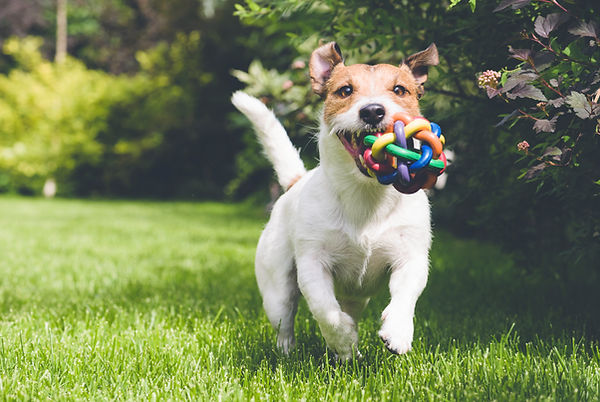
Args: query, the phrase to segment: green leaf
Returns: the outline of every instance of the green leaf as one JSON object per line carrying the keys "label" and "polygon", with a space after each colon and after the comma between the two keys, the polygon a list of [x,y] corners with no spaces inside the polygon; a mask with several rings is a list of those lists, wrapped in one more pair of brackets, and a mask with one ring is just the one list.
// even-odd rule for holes
{"label": "green leaf", "polygon": [[557,147],[553,146],[551,147],[547,147],[542,156],[544,157],[553,156],[557,156],[562,154],[562,150],[561,150]]}
{"label": "green leaf", "polygon": [[246,2],[251,11],[258,13],[261,9],[261,8],[258,4],[251,0],[247,0]]}
{"label": "green leaf", "polygon": [[580,43],[576,41],[572,42],[567,46],[563,49],[563,53],[567,56],[572,59],[580,60],[584,60],[588,59],[584,52]]}

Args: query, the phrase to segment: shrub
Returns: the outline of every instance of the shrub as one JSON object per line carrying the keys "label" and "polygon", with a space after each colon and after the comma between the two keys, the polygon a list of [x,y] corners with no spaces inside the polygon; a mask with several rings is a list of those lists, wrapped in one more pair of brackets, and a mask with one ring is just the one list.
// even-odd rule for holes
{"label": "shrub", "polygon": [[590,267],[600,256],[600,211],[597,206],[600,202],[600,103],[600,71],[597,66],[600,61],[600,25],[593,21],[597,16],[591,7],[574,8],[570,11],[556,1],[540,2],[505,0],[494,11],[505,14],[509,5],[517,10],[512,12],[528,15],[531,22],[520,33],[520,38],[509,47],[509,53],[514,62],[503,68],[501,74],[488,70],[479,76],[479,83],[489,96],[512,107],[512,111],[504,116],[498,125],[509,124],[516,148],[523,155],[515,162],[522,168],[519,178],[536,187],[529,204],[540,208],[529,213],[522,225],[536,229],[532,236],[545,232],[545,240],[532,242],[537,246],[545,243],[544,252],[553,255],[559,250],[570,264],[581,262]]}
{"label": "shrub", "polygon": [[[14,190],[27,193],[40,193],[43,183],[48,177],[57,179],[59,193],[65,194],[85,192],[90,189],[103,189],[107,176],[100,174],[85,183],[80,174],[86,167],[100,171],[108,159],[139,158],[143,154],[159,147],[162,142],[165,121],[154,117],[168,109],[177,110],[179,92],[176,87],[166,87],[166,80],[156,80],[141,74],[134,77],[112,76],[100,71],[89,70],[81,63],[71,58],[62,64],[56,64],[43,59],[39,52],[40,39],[30,38],[7,40],[3,51],[14,58],[18,66],[6,76],[0,75],[0,166],[2,190]],[[135,112],[128,115],[127,119],[129,123],[126,130],[114,123],[115,112],[128,104],[136,104]]]}
{"label": "shrub", "polygon": [[[231,94],[240,84],[230,75],[230,69],[249,65],[249,54],[257,54],[257,37],[241,26],[233,14],[231,1],[220,3],[209,16],[201,14],[202,6],[188,0],[180,2],[180,7],[158,6],[173,25],[157,27],[165,42],[152,41],[156,46],[137,54],[137,60],[127,61],[129,75],[112,75],[91,69],[73,58],[59,66],[44,59],[39,52],[40,39],[13,40],[5,49],[10,55],[3,58],[6,74],[0,75],[0,116],[4,117],[0,125],[0,191],[39,192],[46,177],[54,176],[63,195],[88,195],[196,198],[223,198],[223,189],[235,174],[235,156],[243,146],[240,134],[231,129],[227,116],[233,108],[229,100]],[[98,62],[114,50],[112,46],[95,47],[87,42],[86,48],[100,53],[93,58]],[[133,51],[122,43],[117,43],[116,50]],[[95,38],[104,43],[111,38]],[[93,15],[84,18],[92,23]]]}

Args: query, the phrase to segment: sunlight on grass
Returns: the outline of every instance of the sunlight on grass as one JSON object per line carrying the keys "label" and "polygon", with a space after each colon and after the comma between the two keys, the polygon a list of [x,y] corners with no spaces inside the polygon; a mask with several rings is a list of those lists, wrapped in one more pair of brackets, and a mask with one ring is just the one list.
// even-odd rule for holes
{"label": "sunlight on grass", "polygon": [[254,246],[267,217],[261,211],[247,206],[206,203],[179,203],[55,200],[0,198],[0,394],[3,399],[213,399],[220,396],[225,399],[397,399],[599,399],[600,353],[593,334],[597,329],[587,316],[567,316],[557,303],[547,303],[554,293],[539,287],[497,248],[480,242],[460,240],[439,230],[433,249],[430,282],[418,305],[413,353],[396,357],[387,352],[377,337],[378,317],[388,295],[376,297],[360,325],[362,361],[335,365],[305,304],[301,304],[297,322],[298,348],[287,358],[275,351],[274,334],[263,313],[253,274]]}

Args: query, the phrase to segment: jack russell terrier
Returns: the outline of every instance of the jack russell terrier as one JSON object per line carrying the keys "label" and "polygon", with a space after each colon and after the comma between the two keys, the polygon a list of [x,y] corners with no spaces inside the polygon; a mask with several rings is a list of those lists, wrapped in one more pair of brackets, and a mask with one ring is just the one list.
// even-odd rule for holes
{"label": "jack russell terrier", "polygon": [[429,66],[438,64],[438,53],[435,45],[410,56],[399,66],[384,64],[372,65],[358,64],[345,66],[339,46],[333,41],[316,49],[311,55],[309,68],[313,91],[324,99],[318,142],[320,165],[308,173],[282,125],[261,101],[240,91],[233,94],[232,102],[252,123],[268,158],[272,163],[280,185],[287,190],[277,201],[258,243],[255,261],[255,272],[267,317],[277,332],[277,344],[286,354],[295,346],[294,322],[299,296],[303,295],[329,347],[343,360],[358,356],[357,320],[373,294],[388,281],[391,300],[381,315],[380,337],[391,352],[401,354],[410,351],[414,330],[413,317],[416,303],[427,282],[431,236],[429,202],[424,190],[405,195],[369,176],[361,157],[365,147],[362,142],[365,135],[386,129],[395,113],[402,112],[414,117],[420,115],[418,101],[423,92]]}

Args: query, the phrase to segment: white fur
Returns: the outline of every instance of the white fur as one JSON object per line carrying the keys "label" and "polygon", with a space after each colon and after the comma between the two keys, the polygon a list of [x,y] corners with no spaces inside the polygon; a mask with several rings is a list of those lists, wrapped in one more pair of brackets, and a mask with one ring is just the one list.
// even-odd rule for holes
{"label": "white fur", "polygon": [[241,91],[236,91],[232,97],[232,102],[236,108],[246,115],[253,125],[265,153],[273,165],[280,184],[285,190],[296,180],[306,172],[306,170],[299,156],[298,150],[294,148],[288,137],[284,128],[272,112],[259,100]]}
{"label": "white fur", "polygon": [[[428,252],[431,242],[430,219],[428,200],[423,190],[411,195],[400,194],[391,186],[384,186],[360,173],[353,160],[334,133],[333,127],[327,127],[322,118],[319,139],[320,165],[307,173],[275,203],[271,216],[259,240],[255,259],[256,277],[268,318],[278,332],[278,345],[287,353],[294,345],[294,320],[299,294],[304,296],[328,345],[343,361],[358,354],[357,320],[372,294],[388,281],[391,301],[382,314],[382,324],[379,335],[392,352],[405,353],[410,350],[414,332],[413,317],[416,302],[426,284],[428,273]],[[233,97],[233,103],[251,120],[284,188],[289,177],[299,172],[301,161],[282,127],[271,112],[259,101],[238,91]],[[357,109],[336,117],[334,126],[349,128],[359,124]],[[394,102],[386,102],[386,108],[400,108]]]}

